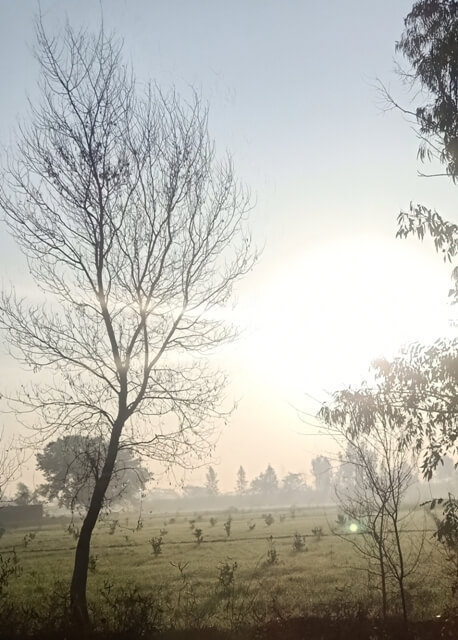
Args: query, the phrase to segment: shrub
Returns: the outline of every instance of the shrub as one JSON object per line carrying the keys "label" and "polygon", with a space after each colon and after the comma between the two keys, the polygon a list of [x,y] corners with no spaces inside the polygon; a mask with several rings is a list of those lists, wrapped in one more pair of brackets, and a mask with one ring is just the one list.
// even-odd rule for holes
{"label": "shrub", "polygon": [[271,526],[275,521],[275,520],[271,513],[267,513],[269,514],[263,514],[263,518],[267,526]]}
{"label": "shrub", "polygon": [[29,532],[25,534],[23,538],[23,544],[25,548],[29,545],[29,543],[33,541],[34,540],[36,536],[36,532]]}
{"label": "shrub", "polygon": [[272,536],[271,536],[267,539],[268,543],[267,555],[266,564],[269,565],[273,565],[277,563],[278,561],[278,552],[277,552],[274,540]]}
{"label": "shrub", "polygon": [[111,583],[106,582],[101,592],[106,612],[101,621],[106,631],[117,634],[122,638],[149,638],[156,634],[161,629],[163,620],[163,608],[160,601],[154,593],[141,593],[137,587],[129,585],[125,587],[114,589]]}
{"label": "shrub", "polygon": [[292,546],[293,547],[293,551],[297,552],[301,552],[305,550],[306,550],[305,541],[305,536],[302,535],[295,531]]}
{"label": "shrub", "polygon": [[154,556],[157,557],[162,553],[162,545],[163,541],[162,536],[157,536],[159,537],[152,537],[149,541],[152,547],[152,551]]}
{"label": "shrub", "polygon": [[[119,521],[115,519],[116,520],[112,520],[109,524],[109,535],[114,535],[115,532],[118,525],[119,525]],[[128,523],[128,520],[127,521]]]}
{"label": "shrub", "polygon": [[222,562],[218,566],[218,580],[219,590],[223,598],[228,598],[232,593],[234,588],[235,582],[235,575],[238,565],[236,561],[232,562],[230,558],[229,558]]}
{"label": "shrub", "polygon": [[231,533],[231,531],[232,517],[229,515],[225,523],[224,522],[224,527],[227,537],[230,537]]}
{"label": "shrub", "polygon": [[340,513],[337,515],[336,524],[339,528],[343,528],[346,524],[347,523],[347,519],[345,515]]}
{"label": "shrub", "polygon": [[193,532],[193,534],[196,539],[197,547],[198,545],[199,547],[203,540],[203,532],[201,528],[195,528]]}
{"label": "shrub", "polygon": [[97,564],[98,556],[96,555],[91,554],[89,557],[88,568],[91,573],[95,573],[97,569]]}
{"label": "shrub", "polygon": [[312,528],[312,533],[315,537],[318,542],[321,538],[323,533],[322,531],[322,527],[318,526],[314,526],[316,527]]}
{"label": "shrub", "polygon": [[22,574],[22,569],[14,547],[11,553],[0,553],[0,598],[3,596],[11,578],[18,577]]}

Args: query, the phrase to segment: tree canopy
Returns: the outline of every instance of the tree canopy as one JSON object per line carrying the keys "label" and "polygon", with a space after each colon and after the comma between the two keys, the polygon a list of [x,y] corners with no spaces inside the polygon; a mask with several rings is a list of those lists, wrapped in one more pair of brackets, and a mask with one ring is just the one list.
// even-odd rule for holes
{"label": "tree canopy", "polygon": [[[108,443],[98,438],[91,438],[86,436],[70,435],[58,439],[47,444],[43,452],[37,454],[37,468],[44,473],[46,482],[39,487],[39,494],[51,501],[55,499],[60,506],[72,510],[81,507],[84,511],[88,508],[95,483],[101,472],[107,453]],[[110,483],[104,498],[106,508],[114,502],[123,500],[128,501],[138,496],[151,476],[138,457],[129,449],[121,449],[118,454]]]}
{"label": "tree canopy", "polygon": [[455,0],[422,0],[415,2],[405,20],[405,30],[395,48],[409,60],[410,68],[406,74],[410,81],[418,83],[425,93],[426,103],[417,107],[415,113],[422,142],[419,153],[421,158],[430,157],[435,154],[446,166],[447,173],[455,180],[458,176],[458,6]]}
{"label": "tree canopy", "polygon": [[277,475],[273,467],[269,464],[264,471],[260,473],[257,477],[252,480],[251,485],[251,489],[253,493],[266,494],[274,494],[279,490],[279,485]]}

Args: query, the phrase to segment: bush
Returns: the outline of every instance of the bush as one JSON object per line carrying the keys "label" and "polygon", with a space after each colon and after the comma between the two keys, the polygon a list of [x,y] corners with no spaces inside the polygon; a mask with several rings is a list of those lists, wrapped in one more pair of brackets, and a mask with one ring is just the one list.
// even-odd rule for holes
{"label": "bush", "polygon": [[114,535],[115,532],[118,525],[119,525],[119,522],[116,518],[109,523],[109,535]]}
{"label": "bush", "polygon": [[137,587],[129,585],[125,587],[114,589],[111,583],[106,582],[101,592],[104,603],[104,615],[100,617],[100,622],[105,631],[115,633],[123,638],[149,638],[159,632],[163,623],[163,609],[159,599],[152,593],[141,593]]}
{"label": "bush", "polygon": [[228,598],[232,593],[234,588],[235,582],[235,575],[238,565],[236,561],[232,562],[230,558],[229,558],[218,565],[218,580],[219,590],[223,598]]}
{"label": "bush", "polygon": [[278,561],[278,552],[277,552],[274,540],[272,536],[271,536],[267,539],[268,541],[268,545],[267,554],[266,565],[273,565],[277,563]]}
{"label": "bush", "polygon": [[193,534],[196,539],[197,547],[198,545],[199,547],[203,540],[203,533],[202,529],[198,528],[195,528],[193,532]]}
{"label": "bush", "polygon": [[321,538],[323,533],[322,528],[323,527],[317,526],[312,529],[312,533],[315,537],[318,542]]}
{"label": "bush", "polygon": [[34,540],[36,536],[36,532],[34,532],[32,531],[25,534],[23,538],[23,544],[25,548],[29,545],[29,543],[33,541]]}
{"label": "bush", "polygon": [[269,514],[263,514],[263,518],[267,526],[271,526],[275,521],[275,520],[271,513],[267,513]]}
{"label": "bush", "polygon": [[0,553],[0,599],[2,597],[9,584],[10,579],[14,577],[19,577],[22,573],[22,568],[19,562],[15,549],[10,553]]}
{"label": "bush", "polygon": [[155,557],[159,556],[162,552],[162,545],[163,541],[162,536],[158,536],[160,537],[152,537],[149,541],[152,547],[152,552]]}
{"label": "bush", "polygon": [[295,531],[292,546],[293,547],[293,551],[297,552],[301,552],[305,550],[306,550],[305,541],[305,536],[302,535]]}
{"label": "bush", "polygon": [[224,527],[227,537],[230,537],[231,533],[231,531],[232,517],[229,515],[225,523],[224,522]]}
{"label": "bush", "polygon": [[96,555],[91,554],[89,557],[88,567],[89,571],[90,572],[94,574],[96,572],[97,568],[97,564],[98,556]]}

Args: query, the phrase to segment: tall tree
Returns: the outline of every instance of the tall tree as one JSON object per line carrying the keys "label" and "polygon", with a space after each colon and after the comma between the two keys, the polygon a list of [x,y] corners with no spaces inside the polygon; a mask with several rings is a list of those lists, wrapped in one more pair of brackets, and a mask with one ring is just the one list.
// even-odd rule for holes
{"label": "tall tree", "polygon": [[[419,150],[421,160],[437,158],[445,167],[445,171],[456,184],[458,176],[458,3],[453,0],[421,0],[415,2],[405,21],[405,29],[397,48],[405,57],[410,65],[408,73],[412,83],[423,91],[416,91],[416,99],[423,94],[424,102],[417,107],[415,114],[422,143]],[[379,362],[378,373],[383,385],[404,405],[409,415],[405,440],[424,452],[422,467],[425,477],[430,478],[448,453],[456,455],[458,448],[458,434],[456,428],[458,409],[458,339],[439,340],[432,346],[415,345],[399,358],[390,363]],[[427,234],[432,237],[436,249],[447,261],[454,262],[458,253],[458,225],[445,219],[435,211],[421,204],[411,205],[409,210],[400,212],[398,234],[402,238],[415,235],[422,240]],[[437,539],[445,545],[447,558],[456,567],[456,541],[458,537],[458,501],[450,494],[444,503],[443,520],[437,519]],[[452,274],[454,284],[449,294],[454,302],[458,302],[458,269],[455,265]],[[456,593],[456,574],[453,579],[452,591]]]}
{"label": "tall tree", "polygon": [[217,474],[211,465],[208,469],[206,476],[206,489],[209,495],[215,496],[219,493],[218,482]]}
{"label": "tall tree", "polygon": [[269,464],[264,472],[261,472],[251,483],[251,490],[256,493],[267,495],[271,495],[276,493],[279,489],[279,485],[277,475],[273,467]]}
{"label": "tall tree", "polygon": [[286,494],[295,494],[300,493],[307,489],[307,487],[303,473],[296,473],[290,472],[283,478],[282,485],[282,492]]}
{"label": "tall tree", "polygon": [[237,472],[236,488],[236,492],[241,495],[245,494],[247,490],[248,487],[248,483],[245,470],[244,470],[243,466],[240,466]]}
{"label": "tall tree", "polygon": [[15,357],[37,372],[44,368],[53,374],[11,400],[41,421],[41,439],[54,438],[60,433],[100,437],[108,443],[100,474],[96,480],[77,544],[70,592],[73,618],[83,626],[89,624],[86,590],[91,537],[113,474],[119,449],[125,446],[168,464],[189,464],[190,455],[205,455],[219,410],[225,377],[210,369],[205,352],[235,338],[235,331],[222,322],[218,308],[226,304],[236,281],[252,267],[254,258],[244,226],[250,206],[249,196],[235,178],[231,161],[217,162],[207,128],[207,110],[197,97],[182,103],[174,90],[166,94],[150,84],[141,96],[133,75],[123,63],[121,43],[101,30],[96,35],[66,27],[62,37],[48,37],[41,23],[37,27],[37,56],[41,71],[41,101],[32,107],[29,123],[20,129],[16,156],[9,160],[0,188],[0,204],[10,230],[27,257],[32,275],[44,300],[32,306],[13,291],[1,296],[0,319]]}
{"label": "tall tree", "polygon": [[[419,157],[423,160],[435,158],[445,166],[446,173],[455,181],[458,176],[458,4],[453,0],[420,0],[414,3],[404,22],[405,29],[396,47],[405,57],[409,65],[406,75],[417,90],[414,100],[421,101],[411,114],[416,118],[420,140]],[[432,345],[415,344],[408,348],[398,357],[389,362],[381,360],[374,365],[379,385],[395,404],[402,406],[406,416],[404,443],[415,446],[417,450],[424,452],[422,466],[424,475],[429,479],[447,451],[453,455],[458,451],[458,438],[455,426],[457,411],[458,385],[457,367],[458,357],[458,340],[438,340]],[[410,209],[399,214],[397,235],[402,238],[415,235],[421,240],[429,234],[433,239],[436,250],[451,263],[458,254],[458,225],[444,219],[435,211],[421,204],[411,204]],[[454,286],[450,291],[451,299],[458,302],[458,268],[453,269]],[[393,105],[399,106],[389,97]]]}
{"label": "tall tree", "polygon": [[315,488],[322,498],[329,498],[331,494],[332,480],[332,466],[329,460],[326,456],[320,455],[312,459],[311,466],[312,464],[312,471],[315,481]]}

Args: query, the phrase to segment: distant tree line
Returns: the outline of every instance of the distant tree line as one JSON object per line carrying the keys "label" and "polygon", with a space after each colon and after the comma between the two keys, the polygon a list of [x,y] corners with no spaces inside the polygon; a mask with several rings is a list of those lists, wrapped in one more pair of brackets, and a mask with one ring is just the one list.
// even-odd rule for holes
{"label": "distant tree line", "polygon": [[[237,471],[234,491],[226,494],[246,498],[257,496],[269,500],[284,498],[292,501],[296,499],[325,502],[333,498],[333,472],[331,462],[326,456],[321,455],[313,458],[311,468],[313,479],[313,485],[308,484],[304,473],[288,472],[281,480],[271,464],[267,465],[265,469],[250,481],[242,464]],[[211,465],[206,472],[206,481],[204,485],[194,485],[188,484],[183,487],[183,497],[193,499],[197,498],[214,497],[224,495],[219,488],[219,481],[217,473]],[[168,491],[164,494],[162,490],[158,490],[155,494],[165,497],[172,497]],[[179,497],[176,492],[174,497]]]}

